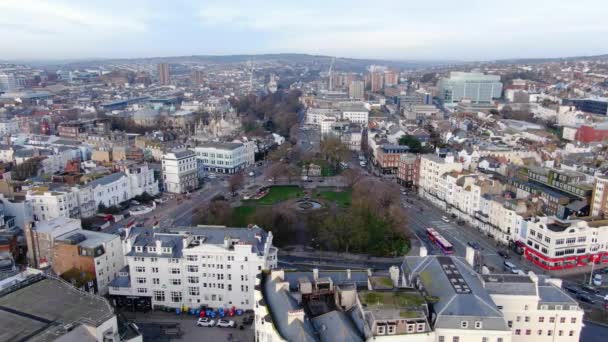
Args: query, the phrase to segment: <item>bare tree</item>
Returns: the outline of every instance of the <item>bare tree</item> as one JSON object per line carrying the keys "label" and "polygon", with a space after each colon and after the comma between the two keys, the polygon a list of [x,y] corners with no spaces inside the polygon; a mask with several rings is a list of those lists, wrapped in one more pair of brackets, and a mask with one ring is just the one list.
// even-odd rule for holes
{"label": "bare tree", "polygon": [[352,187],[365,177],[364,176],[359,169],[351,169],[353,168],[345,170],[345,171],[341,174],[343,178],[345,186],[348,187]]}
{"label": "bare tree", "polygon": [[236,193],[236,191],[242,187],[244,183],[244,178],[243,174],[237,173],[239,174],[235,174],[230,177],[228,182],[229,184],[229,188],[232,194]]}
{"label": "bare tree", "polygon": [[338,168],[340,162],[347,159],[349,155],[350,151],[346,145],[337,137],[330,136],[323,139],[320,144],[320,151],[323,157],[334,169]]}

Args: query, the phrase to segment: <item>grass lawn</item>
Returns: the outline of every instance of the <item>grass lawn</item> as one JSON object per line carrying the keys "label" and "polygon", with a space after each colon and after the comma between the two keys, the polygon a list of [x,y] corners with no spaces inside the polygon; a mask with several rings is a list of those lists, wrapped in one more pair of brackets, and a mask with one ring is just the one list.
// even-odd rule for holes
{"label": "grass lawn", "polygon": [[342,191],[324,190],[315,192],[317,196],[325,200],[330,202],[334,202],[341,207],[345,207],[350,206],[352,199],[352,189]]}
{"label": "grass lawn", "polygon": [[258,200],[253,200],[243,201],[257,204],[268,205],[273,204],[290,199],[300,197],[305,194],[299,186],[271,186],[268,194],[264,197]]}

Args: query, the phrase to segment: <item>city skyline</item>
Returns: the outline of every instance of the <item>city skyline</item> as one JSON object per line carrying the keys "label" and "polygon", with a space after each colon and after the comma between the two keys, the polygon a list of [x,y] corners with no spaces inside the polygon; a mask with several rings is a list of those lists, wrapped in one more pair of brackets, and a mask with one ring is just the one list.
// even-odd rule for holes
{"label": "city skyline", "polygon": [[242,1],[226,3],[215,1],[202,2],[183,0],[169,4],[159,1],[95,1],[84,4],[73,1],[49,1],[45,2],[5,0],[0,3],[0,10],[5,14],[0,22],[0,32],[7,40],[0,58],[10,60],[165,57],[169,56],[286,53],[304,53],[359,58],[373,58],[399,60],[454,60],[465,61],[522,58],[540,58],[597,55],[607,52],[600,47],[608,43],[608,25],[602,19],[604,3],[594,0],[555,3],[542,0],[531,4],[520,0],[490,5],[477,1],[466,1],[457,4],[444,1],[431,4],[412,2],[379,1],[372,3],[359,1],[351,2],[335,1],[329,4],[313,1],[306,7],[284,2],[270,1],[255,5]]}

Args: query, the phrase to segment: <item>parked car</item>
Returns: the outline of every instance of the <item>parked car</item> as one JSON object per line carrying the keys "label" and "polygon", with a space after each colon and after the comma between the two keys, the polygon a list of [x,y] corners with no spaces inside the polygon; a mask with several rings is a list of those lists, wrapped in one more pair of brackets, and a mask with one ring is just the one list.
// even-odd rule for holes
{"label": "parked car", "polygon": [[255,174],[252,170],[250,173],[249,171],[249,176],[252,177],[256,176],[255,175]]}
{"label": "parked car", "polygon": [[197,322],[197,326],[208,327],[212,327],[215,325],[215,321],[214,320],[207,317],[203,317],[205,318],[199,318]]}
{"label": "parked car", "polygon": [[510,255],[505,251],[500,250],[496,252],[498,253],[497,254],[503,258],[505,259],[509,259],[510,257]]}
{"label": "parked car", "polygon": [[599,289],[598,289],[595,287],[587,285],[584,285],[580,288],[589,293],[596,294],[600,292]]}
{"label": "parked car", "polygon": [[441,220],[447,223],[451,222],[450,221],[448,217],[446,216],[442,216]]}
{"label": "parked car", "polygon": [[596,302],[588,295],[583,293],[580,293],[575,297],[579,300],[586,303],[593,304]]}
{"label": "parked car", "polygon": [[217,175],[213,173],[209,173],[211,174],[208,174],[208,178],[211,179],[216,179],[217,177]]}
{"label": "parked car", "polygon": [[233,328],[236,326],[234,321],[230,320],[219,319],[217,323],[217,327],[222,327]]}
{"label": "parked car", "polygon": [[481,246],[476,242],[470,241],[466,243],[471,247],[476,250],[480,250],[481,248]]}
{"label": "parked car", "polygon": [[580,291],[579,289],[573,286],[569,285],[565,286],[564,285],[564,289],[569,292],[574,294],[578,294]]}
{"label": "parked car", "polygon": [[601,286],[602,284],[602,275],[600,274],[595,274],[593,278],[593,284],[596,286]]}

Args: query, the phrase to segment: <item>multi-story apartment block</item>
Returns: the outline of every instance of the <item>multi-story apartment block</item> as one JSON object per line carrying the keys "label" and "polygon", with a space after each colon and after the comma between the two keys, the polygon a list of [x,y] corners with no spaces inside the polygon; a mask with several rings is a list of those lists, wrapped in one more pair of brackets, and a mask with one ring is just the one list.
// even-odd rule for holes
{"label": "multi-story apartment block", "polygon": [[159,186],[157,181],[154,176],[154,170],[152,170],[146,162],[141,164],[132,164],[124,168],[124,172],[128,178],[129,182],[129,189],[130,197],[133,197],[141,195],[145,192],[152,196],[159,194]]}
{"label": "multi-story apartment block", "polygon": [[451,72],[449,78],[443,78],[438,81],[439,96],[445,105],[453,105],[465,99],[469,100],[473,103],[490,103],[493,99],[502,97],[502,84],[498,75],[485,75],[481,73]]}
{"label": "multi-story apartment block", "polygon": [[462,170],[462,164],[456,161],[454,157],[450,155],[444,158],[434,155],[425,155],[421,157],[420,163],[419,192],[420,195],[445,208],[445,203],[443,199],[443,195],[445,187],[442,182],[444,181],[442,176],[446,173],[453,171],[457,171],[458,172]]}
{"label": "multi-story apartment block", "polygon": [[245,144],[241,143],[213,142],[208,142],[198,146],[193,149],[197,159],[202,163],[206,171],[230,174],[236,173],[248,166],[253,158],[253,150],[250,148],[246,148]]}
{"label": "multi-story apartment block", "polygon": [[362,100],[364,99],[364,95],[365,85],[364,81],[358,80],[352,80],[348,86],[349,94],[349,98],[354,99]]}
{"label": "multi-story apartment block", "polygon": [[19,123],[20,122],[16,119],[13,119],[9,120],[0,120],[0,136],[8,135],[10,134],[14,134],[20,132]]}
{"label": "multi-story apartment block", "polygon": [[162,170],[164,189],[166,192],[175,193],[183,193],[194,190],[199,187],[198,178],[198,170],[195,153],[189,150],[184,150],[182,151],[175,151],[164,154],[162,160]]}
{"label": "multi-story apartment block", "polygon": [[108,293],[108,284],[118,276],[118,271],[124,267],[124,258],[123,251],[119,235],[84,230],[80,229],[58,236],[55,240],[53,255],[52,268],[56,274],[62,275],[70,271],[79,276],[84,273],[88,283],[80,284],[76,283],[86,291],[104,294]]}
{"label": "multi-story apartment block", "polygon": [[27,253],[28,264],[36,268],[42,268],[47,267],[53,264],[54,256],[54,249],[57,238],[63,235],[72,233],[82,229],[80,220],[63,217],[59,217],[51,220],[36,223],[25,226],[25,236],[28,248]]}
{"label": "multi-story apartment block", "polygon": [[387,174],[393,174],[397,173],[400,161],[400,157],[405,154],[409,152],[409,146],[400,145],[384,144],[377,147],[376,158],[375,160],[382,173]]}
{"label": "multi-story apartment block", "polygon": [[607,213],[608,199],[608,176],[596,176],[594,186],[593,193],[591,199],[591,216],[599,216]]}
{"label": "multi-story apartment block", "polygon": [[407,188],[414,188],[418,187],[419,183],[420,157],[410,153],[406,153],[401,155],[399,159],[397,174],[397,182]]}
{"label": "multi-story apartment block", "polygon": [[508,326],[512,330],[512,342],[537,341],[579,341],[581,330],[583,326],[583,311],[576,301],[564,292],[561,288],[561,280],[543,278],[533,275],[491,274],[481,276],[484,287],[494,302],[503,314]]}
{"label": "multi-story apartment block", "polygon": [[199,226],[195,227],[177,228],[168,233],[136,232],[127,232],[123,247],[125,252],[128,269],[121,271],[121,275],[110,284],[110,294],[120,302],[126,298],[136,296],[145,306],[172,307],[176,308],[201,306],[250,309],[254,307],[253,293],[257,277],[262,271],[275,268],[277,261],[277,250],[272,244],[272,233],[268,233],[256,226],[245,228],[230,228],[219,226]]}
{"label": "multi-story apartment block", "polygon": [[351,122],[360,124],[366,128],[369,120],[369,111],[362,102],[346,102],[344,103],[339,103],[338,107],[343,114],[341,116],[343,120],[347,120]]}
{"label": "multi-story apartment block", "polygon": [[27,191],[26,195],[26,199],[31,201],[34,220],[39,221],[49,220],[61,217],[68,218],[76,218],[80,217],[80,211],[78,199],[78,192],[73,189],[52,190],[47,187],[38,187]]}
{"label": "multi-story apartment block", "polygon": [[567,220],[560,220],[554,217],[533,217],[526,220],[526,230],[520,234],[521,238],[525,243],[525,257],[544,269],[557,270],[593,264],[608,264],[608,220],[598,219],[591,217]]}

